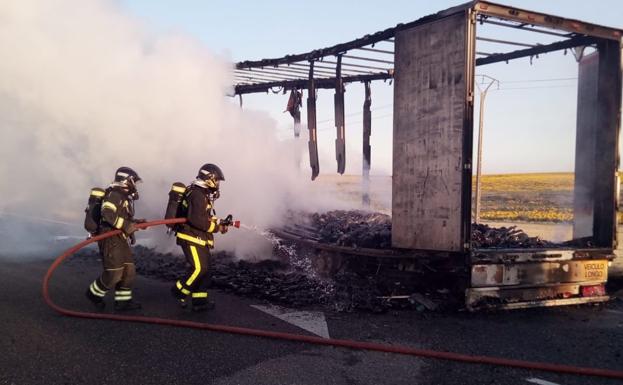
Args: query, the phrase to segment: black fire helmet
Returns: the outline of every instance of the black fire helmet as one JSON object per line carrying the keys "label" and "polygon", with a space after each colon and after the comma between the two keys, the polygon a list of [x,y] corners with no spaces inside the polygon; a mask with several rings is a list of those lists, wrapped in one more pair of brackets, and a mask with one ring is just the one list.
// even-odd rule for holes
{"label": "black fire helmet", "polygon": [[120,184],[125,185],[128,190],[130,194],[130,198],[134,200],[138,200],[139,196],[136,185],[138,183],[143,181],[136,172],[132,169],[128,167],[119,167],[115,173],[115,178],[114,182]]}
{"label": "black fire helmet", "polygon": [[224,175],[221,169],[217,166],[213,164],[207,163],[202,166],[199,170],[197,177],[199,179],[205,181],[207,186],[214,189],[218,189],[219,181],[225,181]]}
{"label": "black fire helmet", "polygon": [[117,182],[125,182],[129,181],[133,184],[142,180],[137,173],[137,172],[130,168],[125,166],[117,169],[115,173],[115,177],[114,181]]}

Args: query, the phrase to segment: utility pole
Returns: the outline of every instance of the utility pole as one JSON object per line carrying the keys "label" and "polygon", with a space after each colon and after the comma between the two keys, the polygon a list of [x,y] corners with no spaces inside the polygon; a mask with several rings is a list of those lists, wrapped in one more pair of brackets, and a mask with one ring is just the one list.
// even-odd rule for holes
{"label": "utility pole", "polygon": [[[476,82],[476,85],[480,93],[480,105],[479,124],[477,158],[477,164],[475,202],[475,223],[480,223],[481,194],[481,173],[482,153],[483,133],[484,111],[485,101],[487,93],[491,86],[495,83],[497,83],[499,89],[499,82],[498,80],[486,75],[477,75],[482,78],[481,83]],[[486,84],[486,87],[482,87]]]}

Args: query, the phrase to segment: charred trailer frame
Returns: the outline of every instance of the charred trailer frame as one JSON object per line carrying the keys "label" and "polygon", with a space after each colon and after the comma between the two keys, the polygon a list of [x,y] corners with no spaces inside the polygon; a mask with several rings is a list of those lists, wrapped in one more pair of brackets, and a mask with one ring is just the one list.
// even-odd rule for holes
{"label": "charred trailer frame", "polygon": [[[603,290],[608,274],[608,265],[617,246],[616,231],[618,144],[621,114],[621,30],[581,22],[481,1],[476,1],[438,13],[432,18],[395,32],[393,175],[392,202],[392,247],[420,252],[443,252],[458,265],[463,265],[469,276],[466,291],[466,304],[469,309],[492,306],[509,308],[603,301],[608,298]],[[594,247],[554,249],[474,249],[471,245],[472,201],[472,151],[475,66],[589,45],[595,46],[597,52],[580,60],[576,144],[576,186],[574,213],[578,220],[574,227],[574,239],[590,234]],[[487,22],[562,36],[564,40],[546,45],[538,45],[509,53],[489,55],[476,59],[475,45],[477,22]]]}
{"label": "charred trailer frame", "polygon": [[[357,255],[382,258],[389,256],[409,259],[414,263],[427,260],[447,267],[447,271],[463,273],[467,307],[471,309],[490,306],[513,307],[542,306],[607,300],[602,286],[607,280],[609,263],[617,249],[616,218],[617,198],[618,138],[621,116],[621,30],[477,0],[347,42],[299,54],[237,63],[234,70],[236,82],[233,94],[308,90],[306,107],[309,136],[308,148],[312,180],[320,173],[317,146],[316,89],[334,89],[336,170],[341,174],[345,168],[344,91],[347,84],[364,83],[362,175],[364,181],[363,202],[370,202],[365,187],[370,168],[371,97],[369,83],[380,80],[394,82],[394,118],[392,204],[392,249],[376,251],[330,249],[336,255],[343,252]],[[564,50],[593,46],[597,52],[581,59],[579,65],[574,208],[574,240],[590,236],[594,248],[575,247],[543,249],[488,249],[472,247],[472,165],[475,67]],[[480,23],[560,37],[559,41],[543,44],[527,44],[476,35]],[[476,52],[476,40],[522,47],[518,50],[496,54]],[[283,234],[297,239],[297,234]]]}

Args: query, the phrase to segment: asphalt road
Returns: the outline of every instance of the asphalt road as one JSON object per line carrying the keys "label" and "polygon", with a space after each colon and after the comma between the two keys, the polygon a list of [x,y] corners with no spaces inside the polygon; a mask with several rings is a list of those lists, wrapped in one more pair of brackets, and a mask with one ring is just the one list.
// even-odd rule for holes
{"label": "asphalt road", "polygon": [[[12,260],[0,257],[0,303],[0,384],[352,384],[548,384],[614,384],[616,381],[506,368],[465,364],[382,353],[359,351],[196,330],[142,324],[69,318],[58,315],[43,303],[40,292],[42,278],[51,260]],[[599,307],[570,307],[473,314],[463,313],[440,314],[403,311],[379,315],[362,313],[324,313],[330,337],[369,341],[500,357],[623,370],[623,304],[619,302]],[[139,314],[306,334],[305,330],[252,307],[263,303],[218,292],[212,293],[218,308],[207,314],[195,314],[179,309],[167,293],[170,283],[138,278],[136,294],[145,307]],[[75,310],[92,310],[83,295],[87,286],[99,272],[97,261],[69,261],[53,278],[51,294],[57,303]]]}

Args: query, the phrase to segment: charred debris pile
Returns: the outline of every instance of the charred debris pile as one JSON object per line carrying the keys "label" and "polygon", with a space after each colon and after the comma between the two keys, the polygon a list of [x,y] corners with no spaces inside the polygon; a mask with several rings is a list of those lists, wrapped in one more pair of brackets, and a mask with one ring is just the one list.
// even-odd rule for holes
{"label": "charred debris pile", "polygon": [[315,213],[309,217],[309,223],[316,232],[320,242],[324,243],[333,244],[340,246],[370,248],[391,248],[391,217],[385,214],[360,211],[347,211],[337,210],[321,214]]}
{"label": "charred debris pile", "polygon": [[[211,286],[226,292],[292,307],[320,306],[336,311],[360,311],[381,312],[391,309],[415,309],[420,311],[456,308],[461,301],[452,294],[455,290],[450,282],[426,281],[425,276],[430,278],[431,274],[397,278],[379,265],[359,270],[360,264],[349,265],[330,277],[321,277],[313,270],[313,256],[295,246],[275,237],[271,239],[278,260],[263,260],[255,262],[235,260],[231,255],[224,252],[213,253],[211,263]],[[297,215],[291,230],[300,232],[318,242],[347,247],[383,249],[391,247],[391,218],[386,214],[357,211],[331,211],[321,214]],[[169,253],[160,253],[144,246],[135,246],[134,251],[138,274],[172,283],[186,272],[188,268],[183,256]],[[503,228],[493,228],[486,225],[473,225],[473,236],[474,247],[553,247],[553,243],[529,236],[515,227]],[[98,252],[92,248],[76,253],[74,261],[99,260]]]}
{"label": "charred debris pile", "polygon": [[[376,312],[383,312],[389,309],[413,308],[423,310],[422,305],[415,300],[393,303],[384,297],[393,292],[404,291],[398,284],[390,281],[349,272],[342,272],[329,279],[320,278],[302,269],[294,268],[290,263],[270,260],[256,262],[236,261],[226,252],[213,253],[211,264],[212,277],[210,287],[219,289],[225,292],[275,303],[290,307],[321,306],[330,310],[341,312],[361,311]],[[166,253],[160,253],[152,249],[137,245],[134,249],[134,254],[137,272],[144,276],[174,283],[188,268],[183,256]],[[78,262],[97,261],[100,257],[95,249],[89,249],[78,252],[73,260]]]}
{"label": "charred debris pile", "polygon": [[[374,212],[337,210],[321,214],[315,213],[308,216],[306,232],[315,231],[319,242],[347,247],[383,249],[391,247],[391,216]],[[565,244],[558,244],[527,235],[524,231],[515,226],[495,228],[484,224],[472,224],[472,244],[474,248],[529,248],[558,247],[565,246]]]}

